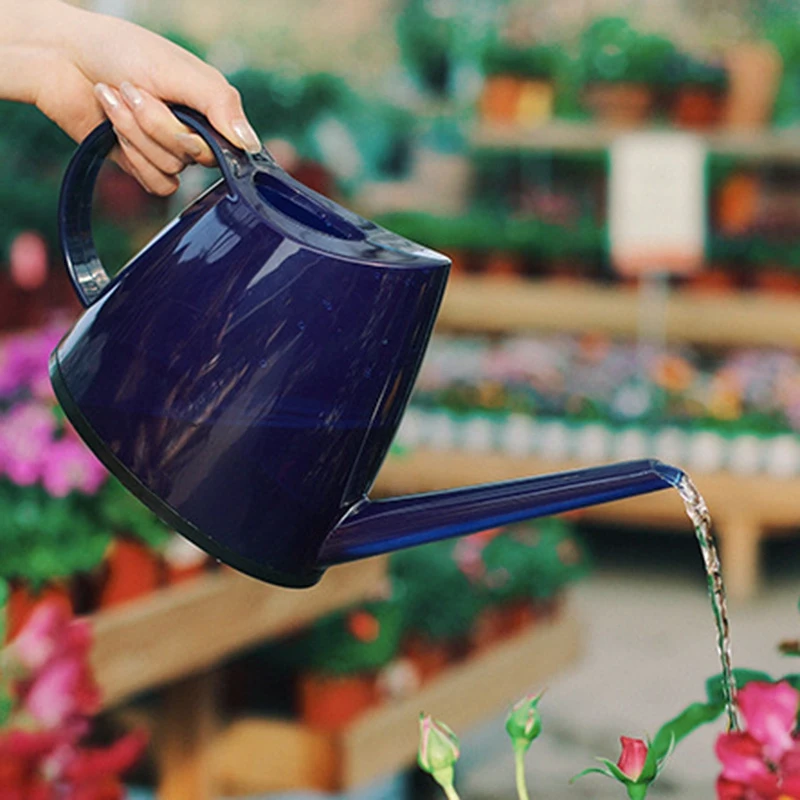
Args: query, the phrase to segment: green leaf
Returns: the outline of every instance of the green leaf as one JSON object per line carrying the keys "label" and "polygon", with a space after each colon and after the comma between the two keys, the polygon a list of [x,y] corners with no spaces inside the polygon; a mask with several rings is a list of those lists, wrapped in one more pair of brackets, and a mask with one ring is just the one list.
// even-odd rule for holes
{"label": "green leaf", "polygon": [[569,782],[570,784],[574,782],[578,779],[586,775],[594,773],[600,774],[610,778],[616,777],[609,772],[605,770],[598,767],[590,767],[583,770],[571,778]]}
{"label": "green leaf", "polygon": [[718,718],[724,710],[724,703],[720,698],[720,702],[702,703],[698,702],[690,705],[675,717],[663,725],[656,734],[648,755],[652,753],[655,760],[659,762],[667,757],[672,747],[697,728]]}
{"label": "green leaf", "polygon": [[598,758],[597,760],[604,764],[612,775],[616,779],[623,783],[631,783],[632,779],[618,767],[616,763],[606,758]]}
{"label": "green leaf", "polygon": [[794,688],[800,691],[800,674],[795,673],[791,673],[784,676],[779,681],[787,682]]}
{"label": "green leaf", "polygon": [[[742,668],[738,668],[733,670],[734,677],[737,688],[741,688],[749,682],[754,681],[774,682],[769,674],[761,671]],[[706,691],[708,699],[710,703],[724,703],[724,697],[722,689],[722,675],[719,673],[706,681]]]}

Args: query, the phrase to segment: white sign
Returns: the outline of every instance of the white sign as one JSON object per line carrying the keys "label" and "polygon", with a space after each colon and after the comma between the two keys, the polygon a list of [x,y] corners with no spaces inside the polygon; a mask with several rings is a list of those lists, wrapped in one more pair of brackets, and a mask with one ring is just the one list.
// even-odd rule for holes
{"label": "white sign", "polygon": [[650,132],[621,135],[612,145],[609,190],[609,231],[612,262],[619,271],[627,275],[668,272],[685,274],[699,269],[703,262],[706,233],[706,150],[701,138],[688,133]]}

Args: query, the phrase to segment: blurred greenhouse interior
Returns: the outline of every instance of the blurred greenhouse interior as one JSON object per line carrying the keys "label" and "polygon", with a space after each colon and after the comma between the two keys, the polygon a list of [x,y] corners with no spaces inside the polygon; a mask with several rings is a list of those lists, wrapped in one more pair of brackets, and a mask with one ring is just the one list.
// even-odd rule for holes
{"label": "blurred greenhouse interior", "polygon": [[[711,509],[730,605],[733,658],[740,684],[787,678],[797,690],[800,496],[800,0],[97,0],[75,4],[147,27],[213,65],[240,91],[248,119],[280,165],[299,181],[393,232],[445,254],[453,262],[437,322],[409,404],[370,496],[383,498],[639,459],[658,459],[690,473]],[[544,727],[525,759],[531,798],[622,798],[625,787],[594,774],[568,783],[599,756],[618,764],[621,736],[678,745],[648,794],[653,798],[779,797],[725,793],[714,745],[725,734],[714,623],[700,554],[678,493],[670,490],[522,522],[331,568],[316,589],[294,591],[256,582],[217,562],[159,521],[112,478],[76,435],[48,386],[47,356],[81,313],[59,249],[58,191],[75,143],[32,106],[1,101],[0,120],[0,561],[8,662],[44,604],[87,622],[99,705],[86,740],[99,747],[132,730],[146,732],[148,745],[125,778],[127,797],[181,800],[218,798],[388,800],[437,797],[442,789],[417,764],[420,712],[434,714],[462,737],[454,784],[464,800],[516,797],[515,757],[505,729],[508,710],[518,698],[547,690],[537,707]],[[94,190],[93,234],[103,263],[115,274],[220,175],[192,164],[172,197],[149,195],[129,176],[107,162]],[[19,763],[2,748],[20,720],[0,679],[0,798]],[[657,732],[691,703],[704,724]]]}

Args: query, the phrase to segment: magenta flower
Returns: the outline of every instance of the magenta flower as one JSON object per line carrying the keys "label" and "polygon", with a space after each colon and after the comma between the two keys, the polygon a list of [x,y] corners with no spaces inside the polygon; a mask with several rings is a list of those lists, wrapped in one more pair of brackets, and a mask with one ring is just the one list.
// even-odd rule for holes
{"label": "magenta flower", "polygon": [[714,750],[723,766],[717,785],[717,796],[723,800],[777,800],[800,800],[800,740],[793,735],[800,701],[800,693],[788,683],[749,682],[738,694],[738,705],[746,725],[746,731],[719,734]]}
{"label": "magenta flower", "polygon": [[43,465],[48,460],[48,450],[57,425],[50,407],[34,402],[27,402],[15,406],[0,423],[0,472],[5,473],[11,481],[20,485],[32,485],[39,479]]}
{"label": "magenta flower", "polygon": [[48,493],[55,497],[64,497],[74,490],[89,495],[95,494],[105,482],[107,475],[105,468],[83,444],[73,438],[65,438],[52,443],[48,451],[47,458],[41,469],[42,482]]}
{"label": "magenta flower", "polygon": [[55,654],[64,631],[69,622],[69,617],[63,606],[57,603],[42,603],[36,607],[24,627],[9,646],[9,658],[27,671],[37,671]]}

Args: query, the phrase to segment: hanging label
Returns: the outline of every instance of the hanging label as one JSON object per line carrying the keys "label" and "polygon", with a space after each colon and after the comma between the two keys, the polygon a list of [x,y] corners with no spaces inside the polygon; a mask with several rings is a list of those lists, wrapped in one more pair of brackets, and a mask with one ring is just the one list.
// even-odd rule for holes
{"label": "hanging label", "polygon": [[706,233],[706,147],[700,138],[688,133],[657,132],[625,134],[616,139],[611,148],[609,190],[609,232],[611,259],[616,269],[623,274],[669,273],[686,274],[699,270],[704,260]]}

